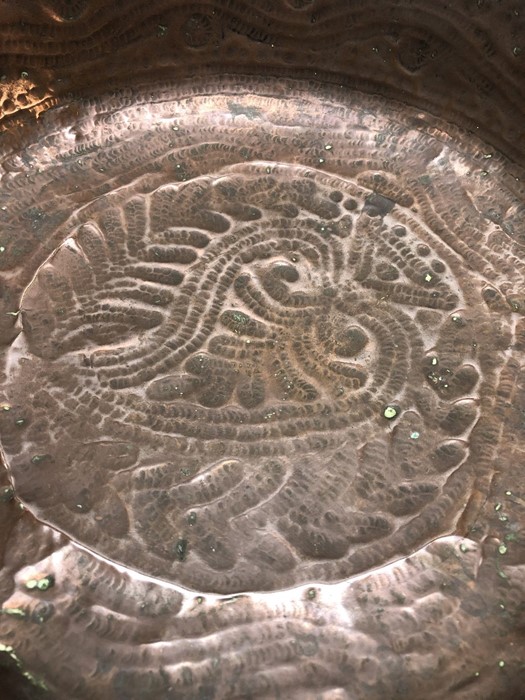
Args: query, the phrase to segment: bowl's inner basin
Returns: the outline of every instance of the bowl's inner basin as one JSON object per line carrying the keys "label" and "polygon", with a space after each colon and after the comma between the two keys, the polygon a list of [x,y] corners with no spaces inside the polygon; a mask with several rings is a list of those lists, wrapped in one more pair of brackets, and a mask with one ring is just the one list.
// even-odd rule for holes
{"label": "bowl's inner basin", "polygon": [[[240,79],[157,88],[143,96],[125,92],[47,114],[35,141],[4,162],[7,186],[0,193],[0,266],[9,273],[2,301],[5,333],[19,332],[8,352],[5,410],[1,413],[3,450],[18,497],[34,515],[99,555],[137,571],[194,589],[219,593],[282,589],[311,581],[334,582],[405,556],[437,537],[466,530],[486,498],[506,418],[502,408],[520,380],[515,353],[525,342],[523,187],[504,158],[471,135],[393,102],[311,82]],[[19,310],[11,301],[22,293]]]}

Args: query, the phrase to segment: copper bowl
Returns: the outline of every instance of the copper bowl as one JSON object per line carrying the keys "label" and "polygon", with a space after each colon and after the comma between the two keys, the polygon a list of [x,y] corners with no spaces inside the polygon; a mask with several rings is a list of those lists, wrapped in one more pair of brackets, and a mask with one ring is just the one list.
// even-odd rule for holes
{"label": "copper bowl", "polygon": [[266,698],[326,700],[511,700],[525,697],[524,593],[525,405],[525,8],[516,0],[260,0],[179,0],[19,0],[0,4],[0,338],[2,343],[0,541],[0,685],[2,698],[76,700],[222,700]]}

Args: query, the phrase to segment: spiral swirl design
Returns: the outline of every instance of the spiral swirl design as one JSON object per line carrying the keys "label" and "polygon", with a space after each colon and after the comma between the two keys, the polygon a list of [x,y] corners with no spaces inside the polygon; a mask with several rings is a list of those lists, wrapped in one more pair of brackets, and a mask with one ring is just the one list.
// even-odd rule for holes
{"label": "spiral swirl design", "polygon": [[[47,256],[22,291],[20,334],[10,349],[8,399],[22,419],[4,445],[19,496],[36,515],[106,557],[179,584],[221,593],[286,587],[311,580],[336,581],[399,556],[449,530],[462,515],[467,492],[490,479],[490,449],[485,442],[481,458],[477,444],[499,424],[483,407],[497,380],[492,350],[506,327],[493,325],[497,307],[522,308],[516,285],[524,273],[519,235],[513,235],[512,213],[520,207],[500,161],[492,161],[489,175],[477,143],[459,152],[450,137],[413,123],[413,114],[385,112],[381,101],[361,96],[352,101],[326,88],[315,93],[291,81],[285,107],[261,82],[257,95],[239,88],[235,95],[184,94],[175,102],[163,92],[146,103],[124,99],[101,115],[89,114],[64,134],[46,136],[45,151],[61,148],[60,162],[34,180],[40,188],[67,169],[81,202],[57,224],[45,209],[8,208],[11,216],[27,217]],[[504,214],[485,207],[486,194],[497,185]],[[88,174],[101,174],[88,193],[81,190]],[[324,120],[321,134],[314,118],[322,104]],[[64,140],[72,137],[82,145],[63,151]],[[88,123],[99,129],[90,146]],[[451,210],[445,193],[453,191],[456,204]],[[94,147],[112,130],[104,149]],[[6,246],[5,263],[16,253]],[[500,282],[512,265],[513,275]]]}

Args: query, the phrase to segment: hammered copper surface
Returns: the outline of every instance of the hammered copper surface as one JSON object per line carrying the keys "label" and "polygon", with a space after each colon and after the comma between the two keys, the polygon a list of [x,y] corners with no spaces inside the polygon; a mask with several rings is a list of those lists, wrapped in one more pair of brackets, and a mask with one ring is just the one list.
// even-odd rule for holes
{"label": "hammered copper surface", "polygon": [[3,362],[0,431],[4,469],[0,497],[0,697],[85,700],[277,698],[519,700],[524,694],[525,244],[525,39],[520,2],[354,2],[310,0],[190,3],[173,0],[0,3],[0,150],[0,328]]}

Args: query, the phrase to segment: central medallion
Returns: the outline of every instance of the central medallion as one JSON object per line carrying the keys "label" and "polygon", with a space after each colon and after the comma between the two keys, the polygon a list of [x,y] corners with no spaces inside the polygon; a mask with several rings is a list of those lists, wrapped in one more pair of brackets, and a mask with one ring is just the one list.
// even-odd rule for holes
{"label": "central medallion", "polygon": [[[108,558],[183,585],[218,592],[283,588],[313,580],[335,581],[396,558],[455,528],[473,484],[488,472],[472,452],[472,444],[488,432],[481,411],[484,386],[492,381],[495,363],[484,347],[494,347],[495,288],[501,260],[483,240],[466,237],[467,221],[494,228],[483,210],[483,193],[470,192],[462,162],[474,157],[450,152],[436,136],[370,109],[368,104],[346,104],[329,94],[316,97],[296,89],[284,103],[277,99],[239,94],[231,111],[232,97],[198,95],[161,104],[145,138],[143,108],[122,106],[111,116],[112,142],[105,151],[64,156],[58,166],[81,178],[86,168],[104,173],[105,188],[49,232],[50,254],[23,292],[19,335],[10,349],[8,398],[20,423],[4,438],[4,448],[20,499],[40,518]],[[514,243],[501,230],[490,234],[511,256]],[[323,98],[326,122],[320,130],[313,119]],[[462,208],[452,212],[445,193],[453,190]]]}

